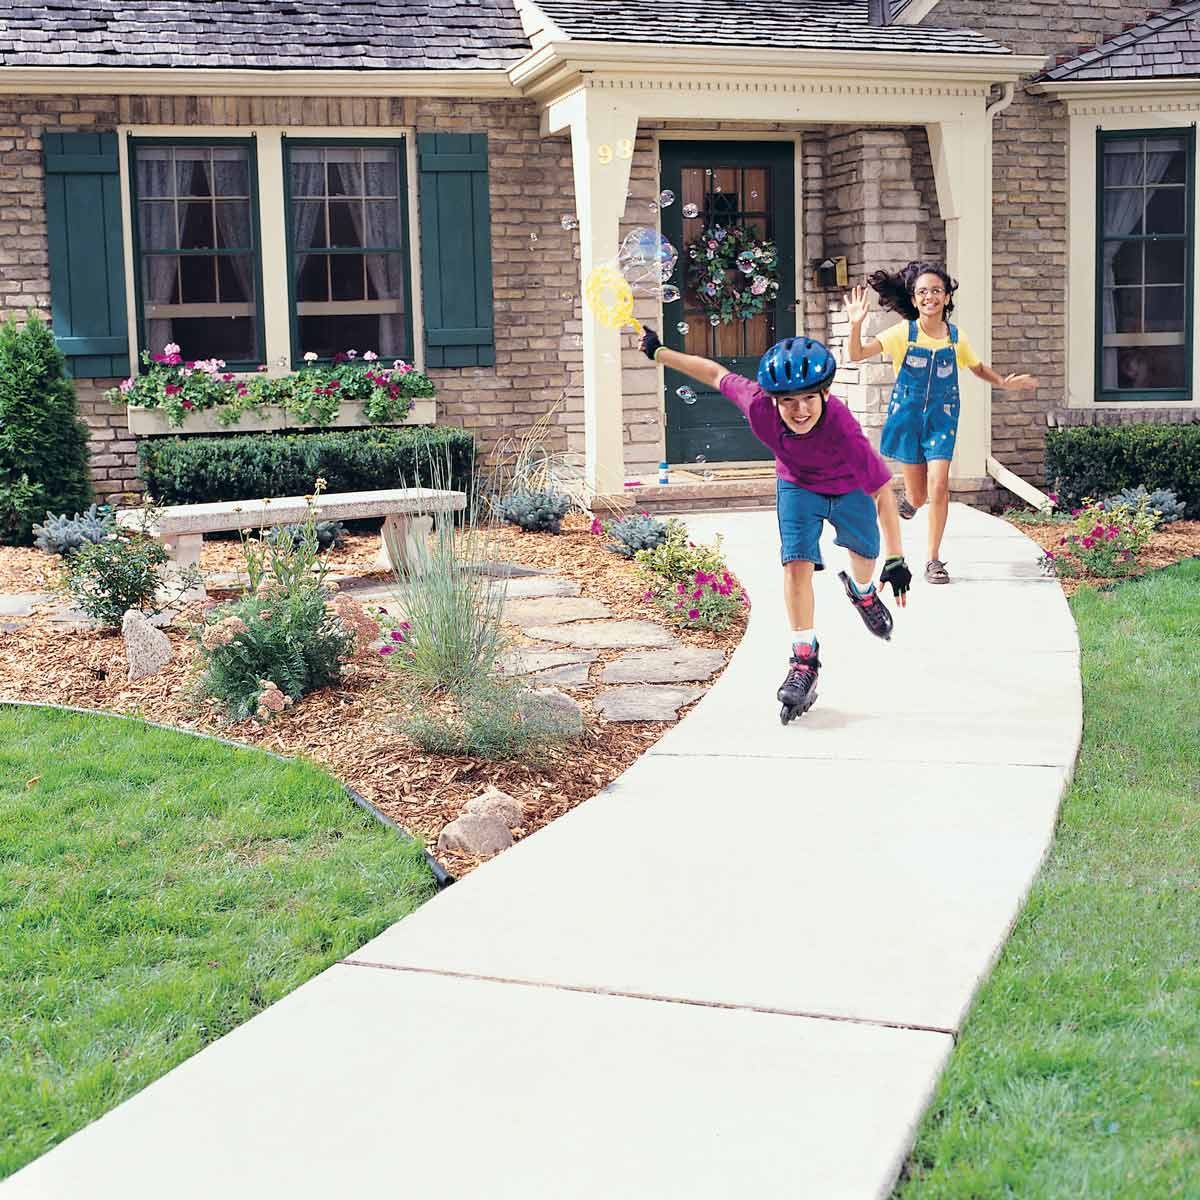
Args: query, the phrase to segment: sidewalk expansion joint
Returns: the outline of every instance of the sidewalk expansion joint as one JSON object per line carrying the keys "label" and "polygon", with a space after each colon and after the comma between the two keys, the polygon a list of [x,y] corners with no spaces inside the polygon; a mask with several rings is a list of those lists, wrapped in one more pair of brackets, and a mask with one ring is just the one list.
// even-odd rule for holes
{"label": "sidewalk expansion joint", "polygon": [[637,992],[586,985],[578,985],[490,975],[471,972],[376,962],[347,958],[336,965],[461,979],[541,989],[598,995],[671,1004],[819,1020],[901,1030],[942,1034],[957,1040],[957,1030],[940,1026],[810,1011]]}
{"label": "sidewalk expansion joint", "polygon": [[[973,767],[1066,770],[1068,765],[1063,763],[1021,762],[979,762],[968,760],[893,759],[867,756],[859,757],[843,753],[835,754],[810,753],[802,757],[804,761],[866,762],[916,768]],[[801,758],[801,756],[764,754],[744,754],[725,752],[658,751],[651,749],[644,757],[691,759],[701,758],[751,760],[760,762],[783,763]]]}

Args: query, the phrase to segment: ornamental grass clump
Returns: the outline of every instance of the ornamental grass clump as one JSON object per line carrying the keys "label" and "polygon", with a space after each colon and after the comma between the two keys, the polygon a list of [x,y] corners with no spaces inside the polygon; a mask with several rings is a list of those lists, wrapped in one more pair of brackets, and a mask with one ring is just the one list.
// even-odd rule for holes
{"label": "ornamental grass clump", "polygon": [[1128,577],[1141,569],[1137,556],[1147,543],[1159,521],[1159,515],[1150,509],[1148,497],[1142,496],[1136,505],[1119,504],[1107,510],[1095,501],[1085,500],[1085,506],[1070,513],[1075,522],[1060,539],[1057,550],[1045,552],[1040,561],[1044,572],[1063,578],[1091,577],[1105,579]]}
{"label": "ornamental grass clump", "polygon": [[599,529],[614,539],[606,548],[630,560],[641,550],[652,550],[667,541],[668,531],[667,523],[646,513],[640,513],[609,522],[606,526],[597,519],[593,523],[593,529],[599,524]]}
{"label": "ornamental grass clump", "polygon": [[[232,721],[255,717],[264,723],[308,693],[340,681],[344,665],[356,654],[365,653],[379,634],[379,626],[355,599],[336,593],[326,579],[328,568],[320,559],[313,498],[298,537],[272,541],[243,538],[243,551],[249,587],[241,599],[210,609],[203,624],[192,630],[201,659],[200,692],[217,702]],[[318,479],[317,495],[324,482]]]}

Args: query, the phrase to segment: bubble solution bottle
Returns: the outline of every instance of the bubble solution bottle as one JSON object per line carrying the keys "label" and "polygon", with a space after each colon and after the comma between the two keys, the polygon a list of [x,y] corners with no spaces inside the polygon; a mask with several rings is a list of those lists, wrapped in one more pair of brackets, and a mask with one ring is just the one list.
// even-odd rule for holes
{"label": "bubble solution bottle", "polygon": [[667,462],[664,461],[659,463],[658,474],[658,481],[659,485],[665,485],[669,484],[669,471]]}

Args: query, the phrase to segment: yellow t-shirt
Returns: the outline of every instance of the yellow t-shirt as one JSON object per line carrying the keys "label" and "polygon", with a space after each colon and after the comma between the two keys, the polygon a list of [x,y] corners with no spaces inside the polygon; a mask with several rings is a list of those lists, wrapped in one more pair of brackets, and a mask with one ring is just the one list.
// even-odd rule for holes
{"label": "yellow t-shirt", "polygon": [[[876,336],[886,354],[892,359],[895,372],[899,375],[908,345],[908,321],[903,321],[888,328]],[[980,360],[973,350],[963,332],[959,329],[956,350],[956,360],[960,369],[969,369],[980,364]],[[924,333],[918,324],[917,331],[917,346],[935,351],[947,348],[950,344],[949,337],[936,339]]]}

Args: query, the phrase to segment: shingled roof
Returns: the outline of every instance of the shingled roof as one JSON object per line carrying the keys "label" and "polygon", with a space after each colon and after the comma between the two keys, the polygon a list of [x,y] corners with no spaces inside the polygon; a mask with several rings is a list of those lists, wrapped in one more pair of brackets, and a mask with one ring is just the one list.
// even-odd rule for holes
{"label": "shingled roof", "polygon": [[72,66],[297,69],[506,69],[530,50],[512,0],[0,0],[0,66]]}
{"label": "shingled roof", "polygon": [[1140,24],[1046,71],[1039,79],[1045,82],[1135,79],[1139,80],[1200,77],[1200,0],[1186,1],[1150,17]]}
{"label": "shingled roof", "polygon": [[884,53],[944,53],[1009,54],[1007,47],[970,30],[897,25],[875,26],[868,21],[868,0],[709,0],[689,5],[676,0],[536,0],[537,7],[571,39],[598,41],[706,45],[761,46],[765,62],[780,63],[773,53],[787,49],[876,51]]}

